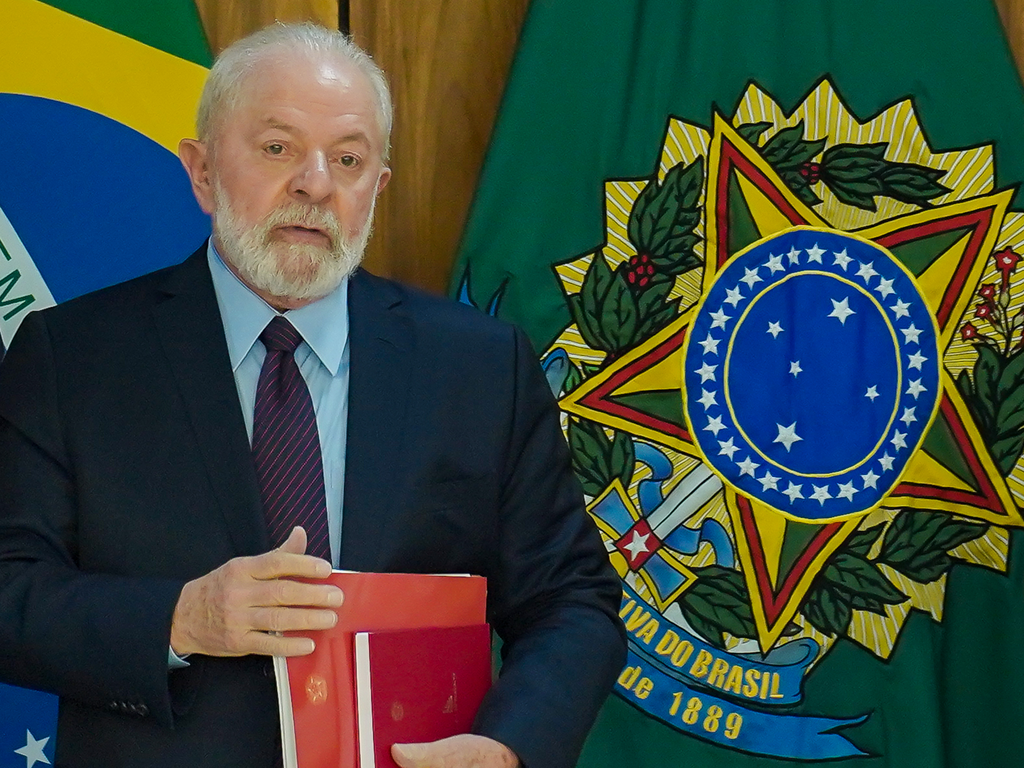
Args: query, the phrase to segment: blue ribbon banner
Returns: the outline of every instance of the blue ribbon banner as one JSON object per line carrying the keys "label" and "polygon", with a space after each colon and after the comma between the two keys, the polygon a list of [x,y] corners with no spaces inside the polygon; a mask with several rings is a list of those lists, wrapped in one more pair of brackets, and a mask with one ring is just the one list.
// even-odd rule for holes
{"label": "blue ribbon banner", "polygon": [[615,688],[618,695],[664,723],[701,739],[733,749],[774,757],[809,760],[832,759],[867,755],[837,731],[862,724],[868,715],[843,719],[762,712],[720,698],[704,690],[696,689],[669,676],[640,657],[630,648],[626,665]]}
{"label": "blue ribbon banner", "polygon": [[657,719],[677,729],[719,745],[763,755],[799,759],[830,759],[866,755],[837,731],[864,723],[868,715],[842,719],[777,713],[753,709],[747,704],[767,708],[796,705],[801,701],[804,672],[818,655],[819,645],[809,638],[792,641],[765,655],[732,653],[716,648],[656,611],[625,583],[621,614],[630,636],[627,664],[616,685],[617,694]]}

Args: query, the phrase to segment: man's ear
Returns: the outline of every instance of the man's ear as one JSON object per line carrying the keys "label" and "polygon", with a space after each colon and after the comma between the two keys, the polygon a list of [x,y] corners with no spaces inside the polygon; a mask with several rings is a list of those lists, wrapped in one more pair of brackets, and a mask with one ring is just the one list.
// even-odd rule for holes
{"label": "man's ear", "polygon": [[392,173],[391,169],[387,167],[384,167],[381,172],[378,179],[376,193],[378,196],[387,184],[391,177]]}
{"label": "man's ear", "polygon": [[212,180],[210,174],[209,153],[207,144],[194,139],[181,139],[178,149],[179,158],[189,176],[194,195],[202,210],[211,215],[214,211],[214,197]]}

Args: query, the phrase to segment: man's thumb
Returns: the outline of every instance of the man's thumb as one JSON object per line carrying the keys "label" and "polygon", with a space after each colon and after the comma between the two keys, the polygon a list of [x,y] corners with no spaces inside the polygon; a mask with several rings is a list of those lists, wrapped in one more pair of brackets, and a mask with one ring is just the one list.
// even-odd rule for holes
{"label": "man's thumb", "polygon": [[430,749],[430,745],[423,743],[417,743],[413,744],[394,744],[391,748],[391,755],[395,762],[402,768],[421,768],[428,765],[428,761]]}
{"label": "man's thumb", "polygon": [[293,528],[288,537],[279,547],[279,551],[291,554],[304,554],[307,546],[307,536],[305,531],[300,525]]}

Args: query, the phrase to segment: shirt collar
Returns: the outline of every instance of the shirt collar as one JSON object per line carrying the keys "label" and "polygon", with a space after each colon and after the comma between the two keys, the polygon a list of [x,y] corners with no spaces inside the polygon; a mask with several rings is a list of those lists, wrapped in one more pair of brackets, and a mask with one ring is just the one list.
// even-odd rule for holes
{"label": "shirt collar", "polygon": [[[207,257],[224,328],[232,370],[235,371],[248,354],[271,319],[279,313],[251,290],[226,265],[210,239]],[[287,311],[283,314],[301,334],[305,342],[332,376],[337,375],[348,339],[349,328],[347,295],[348,281],[347,277],[337,288],[325,297],[299,309]]]}

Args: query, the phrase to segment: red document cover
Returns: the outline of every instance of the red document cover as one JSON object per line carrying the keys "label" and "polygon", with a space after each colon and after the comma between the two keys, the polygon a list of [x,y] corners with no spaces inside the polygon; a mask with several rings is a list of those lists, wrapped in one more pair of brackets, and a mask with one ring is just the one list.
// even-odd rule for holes
{"label": "red document cover", "polygon": [[332,630],[307,633],[316,643],[316,650],[309,656],[274,659],[281,721],[284,768],[358,768],[354,662],[354,633],[362,631],[411,629],[478,625],[486,622],[486,579],[476,576],[335,572],[327,580],[343,590],[345,597],[342,607],[338,609],[339,622]]}
{"label": "red document cover", "polygon": [[469,732],[475,715],[491,683],[490,630],[486,624],[472,626],[355,633],[356,693],[360,768],[398,768],[390,753],[391,744],[427,742]]}

